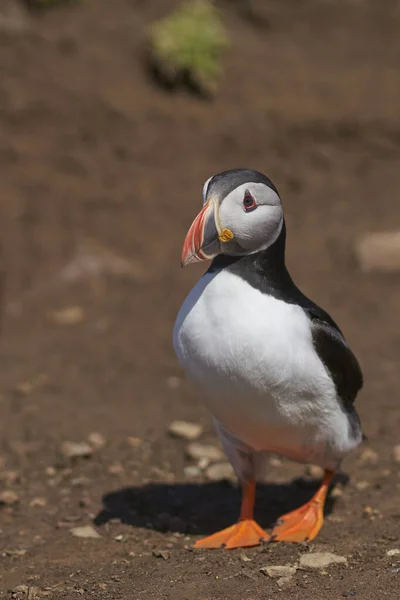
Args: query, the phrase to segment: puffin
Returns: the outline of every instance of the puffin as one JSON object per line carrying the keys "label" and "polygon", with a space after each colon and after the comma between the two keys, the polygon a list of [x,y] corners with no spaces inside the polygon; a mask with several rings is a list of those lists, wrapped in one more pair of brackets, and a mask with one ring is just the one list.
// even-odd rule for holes
{"label": "puffin", "polygon": [[[325,500],[334,476],[346,455],[361,443],[363,436],[359,418],[353,403],[363,384],[363,376],[358,362],[341,331],[330,315],[303,294],[293,281],[285,264],[286,227],[281,199],[276,187],[267,176],[253,169],[231,169],[210,177],[203,186],[203,206],[190,227],[183,244],[181,266],[203,261],[212,261],[208,269],[189,293],[178,313],[173,330],[173,345],[178,361],[212,415],[222,446],[241,485],[241,508],[237,523],[195,542],[195,548],[238,548],[255,546],[268,541],[301,542],[314,540],[323,525]],[[256,483],[270,453],[304,464],[314,464],[323,468],[324,476],[319,488],[307,503],[281,516],[268,534],[254,519]]]}

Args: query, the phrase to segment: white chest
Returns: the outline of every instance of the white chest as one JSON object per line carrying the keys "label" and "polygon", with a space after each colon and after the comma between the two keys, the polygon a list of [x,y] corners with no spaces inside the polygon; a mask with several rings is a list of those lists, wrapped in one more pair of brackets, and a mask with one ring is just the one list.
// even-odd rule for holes
{"label": "white chest", "polygon": [[174,345],[179,361],[189,376],[202,390],[203,399],[215,416],[236,434],[258,446],[263,443],[257,439],[266,438],[266,430],[270,429],[276,435],[282,435],[296,427],[311,430],[319,429],[321,420],[328,419],[338,410],[334,385],[313,348],[309,320],[300,307],[283,302],[260,292],[235,275],[225,270],[216,274],[204,276],[191,291],[178,314],[174,330]]}

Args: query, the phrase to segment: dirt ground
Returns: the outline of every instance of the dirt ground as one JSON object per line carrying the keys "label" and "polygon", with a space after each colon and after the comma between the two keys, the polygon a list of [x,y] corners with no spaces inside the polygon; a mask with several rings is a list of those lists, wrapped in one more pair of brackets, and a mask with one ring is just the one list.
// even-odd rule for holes
{"label": "dirt ground", "polygon": [[[146,24],[170,11],[174,1],[107,0],[86,2],[32,16],[27,28],[17,32],[0,31],[0,141],[2,265],[4,269],[0,361],[0,578],[0,598],[74,598],[208,600],[399,599],[400,556],[386,553],[400,547],[400,464],[393,459],[393,447],[400,443],[399,362],[400,279],[397,275],[362,274],[354,257],[355,240],[364,233],[400,227],[400,148],[400,4],[396,1],[240,1],[220,3],[234,44],[225,59],[220,91],[214,101],[201,100],[182,90],[171,94],[156,87],[143,68],[143,47]],[[217,171],[240,166],[266,171],[278,187],[284,200],[288,230],[288,265],[299,286],[339,322],[362,364],[366,382],[357,404],[368,441],[347,460],[323,530],[315,543],[301,546],[276,544],[244,551],[192,551],[196,537],[231,523],[237,516],[239,496],[231,482],[209,481],[203,474],[190,477],[185,441],[168,436],[168,426],[174,418],[197,422],[205,428],[200,441],[218,444],[209,416],[183,377],[172,350],[171,333],[177,310],[204,267],[179,268],[180,248],[187,229],[200,204],[202,183]],[[274,461],[257,497],[258,520],[267,528],[279,514],[308,499],[316,485],[301,465]],[[346,557],[349,564],[311,571],[299,570],[285,588],[259,571],[264,566],[292,564],[309,551],[330,551]],[[100,433],[105,443],[86,458],[67,459],[62,452],[63,441],[85,442],[92,433]],[[89,524],[101,535],[96,539],[78,539],[69,530]]]}

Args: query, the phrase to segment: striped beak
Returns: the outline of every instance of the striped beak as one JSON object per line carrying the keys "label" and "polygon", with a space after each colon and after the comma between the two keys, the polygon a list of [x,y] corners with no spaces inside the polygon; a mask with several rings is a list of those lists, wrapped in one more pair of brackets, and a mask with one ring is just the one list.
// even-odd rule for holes
{"label": "striped beak", "polygon": [[221,252],[221,247],[215,219],[215,203],[211,200],[204,205],[204,206],[191,225],[184,241],[181,258],[181,263],[182,267],[192,263],[199,262],[212,259]]}

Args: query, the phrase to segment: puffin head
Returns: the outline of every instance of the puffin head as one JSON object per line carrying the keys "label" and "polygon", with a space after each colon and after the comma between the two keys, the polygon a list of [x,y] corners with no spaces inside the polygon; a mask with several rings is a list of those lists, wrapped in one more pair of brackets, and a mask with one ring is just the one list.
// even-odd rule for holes
{"label": "puffin head", "polygon": [[231,256],[243,256],[261,251],[272,245],[278,238],[284,223],[282,204],[277,190],[269,178],[259,172],[249,169],[233,169],[218,174],[208,179],[203,188],[203,208],[193,222],[186,236],[183,247],[181,261],[182,266],[192,263],[212,259],[221,254]]}

